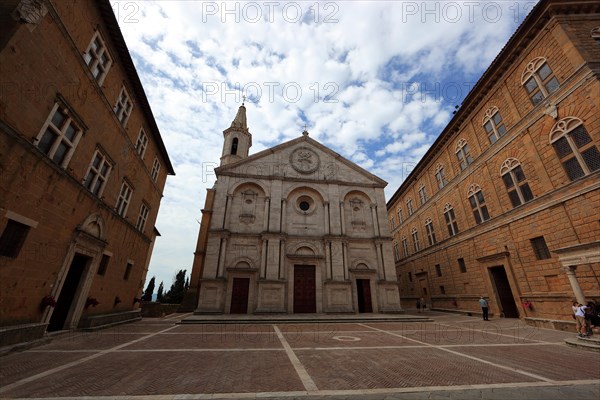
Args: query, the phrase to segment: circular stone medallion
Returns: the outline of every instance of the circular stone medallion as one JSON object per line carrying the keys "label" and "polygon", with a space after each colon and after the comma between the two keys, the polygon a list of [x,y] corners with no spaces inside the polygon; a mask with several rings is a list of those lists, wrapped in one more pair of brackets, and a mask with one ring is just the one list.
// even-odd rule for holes
{"label": "circular stone medallion", "polygon": [[290,163],[294,169],[298,172],[302,174],[307,174],[315,172],[319,168],[320,160],[318,156],[314,151],[309,148],[305,147],[300,147],[293,151],[290,156]]}

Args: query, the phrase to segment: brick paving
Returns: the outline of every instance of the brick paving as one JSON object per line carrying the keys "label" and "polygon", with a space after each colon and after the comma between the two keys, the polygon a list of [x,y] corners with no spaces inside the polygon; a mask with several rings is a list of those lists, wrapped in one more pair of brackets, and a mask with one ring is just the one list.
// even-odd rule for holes
{"label": "brick paving", "polygon": [[151,319],[94,332],[75,332],[54,336],[51,343],[0,358],[0,398],[49,398],[72,399],[81,398],[154,400],[227,398],[396,399],[449,398],[600,399],[600,357],[594,352],[568,346],[562,341],[575,333],[532,328],[517,320],[499,319],[485,323],[474,317],[428,312],[433,322],[395,322],[267,324],[193,324],[175,325],[177,316],[160,319]]}

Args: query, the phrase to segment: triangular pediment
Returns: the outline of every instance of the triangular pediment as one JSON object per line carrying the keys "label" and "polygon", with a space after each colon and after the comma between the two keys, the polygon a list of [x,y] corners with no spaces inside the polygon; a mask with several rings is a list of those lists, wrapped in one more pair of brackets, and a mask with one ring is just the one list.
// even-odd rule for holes
{"label": "triangular pediment", "polygon": [[217,176],[224,175],[248,178],[295,179],[314,181],[332,181],[340,183],[350,183],[368,185],[375,187],[385,187],[388,183],[308,136],[308,134],[262,151],[241,160],[215,169]]}

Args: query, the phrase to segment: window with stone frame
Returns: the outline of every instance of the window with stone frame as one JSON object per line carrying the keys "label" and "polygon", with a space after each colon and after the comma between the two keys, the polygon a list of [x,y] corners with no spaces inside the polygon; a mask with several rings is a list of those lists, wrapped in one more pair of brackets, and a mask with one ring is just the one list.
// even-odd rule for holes
{"label": "window with stone frame", "polygon": [[446,204],[443,211],[448,230],[449,236],[451,237],[459,233],[459,230],[455,215],[453,208],[450,204]]}
{"label": "window with stone frame", "polygon": [[132,103],[125,87],[126,86],[122,86],[119,96],[116,103],[114,107],[114,111],[118,119],[124,127],[125,126],[130,115],[133,107]]}
{"label": "window with stone frame", "polygon": [[103,253],[101,259],[97,272],[98,275],[104,276],[106,273],[110,260],[111,256],[109,254]]}
{"label": "window with stone frame", "polygon": [[530,239],[530,242],[536,256],[537,260],[550,259],[551,255],[543,236]]}
{"label": "window with stone frame", "polygon": [[395,261],[399,261],[400,259],[399,249],[398,244],[397,242],[394,242],[394,251]]}
{"label": "window with stone frame", "polygon": [[419,241],[417,228],[413,228],[411,231],[412,241],[413,239],[413,245],[415,252],[421,251],[420,250],[420,243]]}
{"label": "window with stone frame", "polygon": [[420,186],[418,191],[419,195],[420,205],[422,205],[426,203],[427,199],[426,189],[424,185],[423,184],[421,185]]}
{"label": "window with stone frame", "polygon": [[483,119],[483,126],[488,136],[490,143],[493,144],[501,137],[505,135],[507,130],[504,123],[501,115],[498,108],[494,106],[487,110]]}
{"label": "window with stone frame", "polygon": [[440,190],[448,183],[446,178],[443,166],[441,164],[437,164],[435,171],[435,176],[438,183],[438,186]]}
{"label": "window with stone frame", "polygon": [[483,222],[488,220],[490,217],[482,191],[478,184],[472,184],[469,188],[468,193],[468,197],[476,223],[479,224]]}
{"label": "window with stone frame", "polygon": [[404,221],[403,218],[403,211],[401,207],[400,206],[397,210],[398,219],[399,223],[399,225],[402,225]]}
{"label": "window with stone frame", "polygon": [[108,51],[105,43],[98,30],[94,35],[84,55],[84,60],[99,85],[103,85],[102,84],[112,64],[112,59]]}
{"label": "window with stone frame", "polygon": [[146,149],[148,144],[148,138],[143,128],[141,128],[139,132],[138,137],[136,143],[136,150],[139,156],[143,159],[145,154]]}
{"label": "window with stone frame", "polygon": [[407,205],[408,215],[411,216],[412,216],[414,212],[413,207],[413,203],[412,199],[408,199],[406,203]]}
{"label": "window with stone frame", "polygon": [[500,168],[500,173],[508,193],[509,198],[513,207],[516,207],[533,199],[533,195],[519,161],[514,158],[509,158],[503,162]]}
{"label": "window with stone frame", "polygon": [[133,190],[131,186],[125,181],[123,181],[117,201],[115,208],[116,212],[122,217],[125,218],[127,211],[132,195]]}
{"label": "window with stone frame", "polygon": [[534,106],[538,104],[559,88],[560,84],[547,62],[546,58],[542,57],[538,57],[529,62],[522,74],[521,81],[522,84],[525,88]]}
{"label": "window with stone frame", "polygon": [[459,265],[459,269],[461,273],[466,273],[467,271],[466,265],[464,259],[465,258],[458,258],[457,261]]}
{"label": "window with stone frame", "polygon": [[409,256],[408,241],[406,237],[404,235],[402,238],[402,243],[403,253],[404,257],[408,257]]}
{"label": "window with stone frame", "polygon": [[50,113],[41,130],[35,140],[34,145],[62,168],[66,168],[82,136],[83,132],[80,124],[76,119],[71,110],[65,105],[56,102]]}
{"label": "window with stone frame", "polygon": [[110,173],[112,169],[112,164],[107,157],[101,150],[97,149],[94,154],[83,181],[83,185],[95,195],[101,197],[103,191],[106,185]]}
{"label": "window with stone frame", "polygon": [[31,227],[20,222],[10,219],[8,219],[7,223],[0,237],[0,257],[17,258],[26,239]]}
{"label": "window with stone frame", "polygon": [[460,139],[457,143],[455,150],[456,155],[458,159],[461,170],[466,169],[473,161],[468,145],[465,139]]}
{"label": "window with stone frame", "polygon": [[430,247],[431,246],[437,243],[433,225],[432,220],[431,218],[427,218],[425,223],[426,231]]}
{"label": "window with stone frame", "polygon": [[149,212],[149,208],[146,204],[142,203],[140,209],[136,225],[136,229],[137,229],[142,232],[144,231],[146,222],[148,218]]}
{"label": "window with stone frame", "polygon": [[158,178],[159,170],[160,172],[161,165],[157,157],[155,156],[153,163],[151,174],[152,179],[156,182]]}
{"label": "window with stone frame", "polygon": [[392,231],[396,228],[395,221],[395,220],[392,216],[392,219],[391,217],[389,221],[390,223],[390,228]]}
{"label": "window with stone frame", "polygon": [[600,153],[594,144],[583,123],[580,119],[573,117],[567,117],[560,120],[555,124],[550,133],[550,142],[554,148],[567,175],[571,181],[578,179],[600,169]]}
{"label": "window with stone frame", "polygon": [[596,26],[598,27],[594,27],[591,31],[591,37],[595,40],[598,45],[600,45],[600,26]]}

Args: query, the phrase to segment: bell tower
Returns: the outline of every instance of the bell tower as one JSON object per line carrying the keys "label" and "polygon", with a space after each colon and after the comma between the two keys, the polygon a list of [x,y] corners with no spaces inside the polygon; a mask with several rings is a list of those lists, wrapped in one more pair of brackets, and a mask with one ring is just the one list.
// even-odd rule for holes
{"label": "bell tower", "polygon": [[246,109],[243,102],[238,110],[237,114],[230,127],[223,131],[224,141],[220,165],[223,166],[240,160],[248,156],[249,149],[252,144],[252,137],[247,126],[246,113]]}

